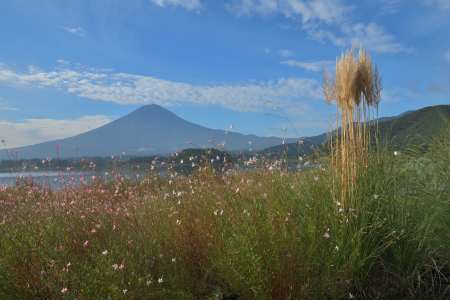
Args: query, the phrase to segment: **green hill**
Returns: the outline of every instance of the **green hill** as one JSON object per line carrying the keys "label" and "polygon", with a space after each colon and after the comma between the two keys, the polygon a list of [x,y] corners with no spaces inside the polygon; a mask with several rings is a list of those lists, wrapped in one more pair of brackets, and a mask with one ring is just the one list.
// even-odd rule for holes
{"label": "green hill", "polygon": [[[440,135],[449,126],[450,118],[450,105],[439,105],[427,107],[414,111],[410,111],[397,116],[392,117],[380,118],[378,124],[381,142],[393,148],[401,150],[413,147],[417,147],[425,151],[428,144],[432,141],[433,137]],[[285,157],[294,158],[300,155],[308,155],[312,153],[316,150],[323,150],[327,148],[323,146],[326,141],[326,134],[322,134],[313,139],[309,138],[305,138],[303,144],[294,143],[290,143],[283,145],[279,145],[265,149],[259,152],[265,156],[276,157]]]}
{"label": "green hill", "polygon": [[440,105],[427,107],[414,111],[406,113],[379,123],[379,127],[381,139],[389,145],[401,149],[407,148],[413,146],[417,146],[425,148],[431,141],[434,137],[442,133],[443,130],[449,126],[450,118],[450,105]]}

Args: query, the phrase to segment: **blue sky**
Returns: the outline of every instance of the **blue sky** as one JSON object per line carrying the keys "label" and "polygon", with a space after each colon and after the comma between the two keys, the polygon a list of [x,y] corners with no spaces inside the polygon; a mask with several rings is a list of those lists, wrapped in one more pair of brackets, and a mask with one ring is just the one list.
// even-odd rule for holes
{"label": "blue sky", "polygon": [[362,45],[368,49],[381,72],[384,87],[380,115],[391,115],[430,105],[450,103],[450,0],[222,0],[80,0],[74,1],[42,0],[38,1],[8,0],[0,2],[0,39],[0,136],[8,146],[20,146],[73,135],[100,126],[145,104],[155,103],[163,106],[190,121],[213,128],[226,129],[232,124],[235,131],[261,135],[304,136],[322,133],[332,126],[335,108],[324,102],[321,89],[323,67],[331,68],[336,57],[349,47]]}

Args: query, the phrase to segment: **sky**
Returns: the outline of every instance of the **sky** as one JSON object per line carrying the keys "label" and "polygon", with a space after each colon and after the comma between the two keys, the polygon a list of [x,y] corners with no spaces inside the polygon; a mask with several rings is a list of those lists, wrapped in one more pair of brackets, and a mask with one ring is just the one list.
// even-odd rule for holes
{"label": "sky", "polygon": [[74,0],[70,1],[50,0],[5,0],[0,2],[0,131],[1,147],[14,147],[67,137],[101,126],[146,104],[159,104],[191,122],[212,128],[226,129],[265,136],[301,137],[323,133],[333,127],[336,108],[324,101],[322,91],[323,68],[332,69],[336,58],[348,48],[363,46],[369,51],[382,76],[383,89],[379,115],[389,116],[431,105],[450,104],[450,0],[130,0]]}

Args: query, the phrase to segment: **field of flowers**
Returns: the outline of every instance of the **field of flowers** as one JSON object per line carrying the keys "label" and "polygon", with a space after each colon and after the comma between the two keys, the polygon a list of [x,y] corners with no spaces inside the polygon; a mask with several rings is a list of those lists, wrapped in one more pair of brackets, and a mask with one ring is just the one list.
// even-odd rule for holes
{"label": "field of flowers", "polygon": [[261,170],[224,175],[206,167],[189,176],[170,176],[163,178],[150,174],[142,181],[130,182],[119,175],[111,182],[96,181],[91,185],[65,187],[57,192],[29,183],[0,190],[0,299],[449,299],[450,213],[450,149],[448,139],[444,138],[433,145],[427,154],[418,157],[413,153],[378,153],[372,155],[369,169],[358,179],[352,207],[344,207],[332,196],[333,173],[326,168],[289,173],[278,170]]}

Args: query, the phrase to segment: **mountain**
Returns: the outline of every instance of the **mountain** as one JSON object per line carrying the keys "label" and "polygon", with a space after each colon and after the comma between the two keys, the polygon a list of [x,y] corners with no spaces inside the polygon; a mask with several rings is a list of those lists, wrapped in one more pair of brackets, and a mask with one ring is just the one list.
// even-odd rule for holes
{"label": "mountain", "polygon": [[257,152],[266,157],[278,158],[287,156],[288,157],[293,157],[295,158],[299,156],[308,155],[312,153],[325,142],[327,138],[327,134],[323,134],[316,136],[303,138],[293,143],[287,143],[270,147]]}
{"label": "mountain", "polygon": [[379,123],[379,127],[381,139],[391,146],[399,149],[403,149],[410,146],[425,146],[430,143],[433,137],[442,133],[444,129],[448,128],[450,120],[450,105],[437,105],[423,108],[415,111],[411,111],[402,114],[397,117]]}
{"label": "mountain", "polygon": [[[388,145],[396,149],[404,149],[413,146],[418,146],[424,149],[430,143],[433,137],[441,134],[444,129],[448,128],[450,120],[450,105],[439,105],[426,107],[415,111],[407,111],[397,116],[389,117],[385,117],[378,119],[378,123],[381,140]],[[323,134],[317,136],[303,139],[304,143],[301,145],[297,143],[291,143],[273,146],[258,152],[266,156],[281,157],[285,156],[294,157],[311,154],[314,150],[320,148],[319,146],[327,141],[327,134]]]}
{"label": "mountain", "polygon": [[152,104],[144,106],[125,116],[96,129],[72,137],[9,150],[18,152],[20,159],[55,157],[65,158],[74,157],[85,157],[118,155],[124,152],[128,155],[135,155],[140,156],[144,155],[167,154],[187,148],[221,148],[220,144],[224,144],[227,151],[259,150],[283,143],[282,139],[275,137],[260,137],[253,135],[247,135],[208,128],[188,122],[160,106]]}

